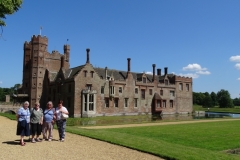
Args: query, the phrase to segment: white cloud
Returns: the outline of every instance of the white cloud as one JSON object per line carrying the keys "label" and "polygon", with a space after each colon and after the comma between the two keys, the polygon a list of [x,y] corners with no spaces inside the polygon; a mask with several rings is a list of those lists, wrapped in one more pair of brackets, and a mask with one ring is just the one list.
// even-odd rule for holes
{"label": "white cloud", "polygon": [[240,63],[236,63],[238,64],[235,64],[235,68],[239,70],[240,70]]}
{"label": "white cloud", "polygon": [[0,85],[1,84],[4,82],[0,81]]}
{"label": "white cloud", "polygon": [[201,70],[196,72],[198,74],[207,75],[212,74],[208,71],[204,71]]}
{"label": "white cloud", "polygon": [[189,64],[185,67],[183,67],[183,70],[186,71],[198,71],[207,70],[207,68],[202,68],[199,64],[195,63],[191,64]]}
{"label": "white cloud", "polygon": [[236,79],[239,80],[240,80],[240,78]]}
{"label": "white cloud", "polygon": [[232,56],[228,59],[230,59],[230,61],[235,62],[240,62],[240,55],[235,55],[237,56]]}
{"label": "white cloud", "polygon": [[145,74],[152,74],[150,75],[154,74],[150,71],[146,71],[148,72],[145,72]]}
{"label": "white cloud", "polygon": [[198,78],[200,76],[198,74],[194,73],[189,73],[183,74],[181,73],[178,75],[186,77]]}

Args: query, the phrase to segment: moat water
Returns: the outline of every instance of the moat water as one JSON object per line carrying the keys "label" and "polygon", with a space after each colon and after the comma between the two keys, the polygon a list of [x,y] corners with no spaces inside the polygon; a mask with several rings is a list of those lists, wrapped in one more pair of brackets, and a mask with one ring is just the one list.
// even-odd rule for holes
{"label": "moat water", "polygon": [[[195,120],[202,119],[221,118],[240,118],[240,114],[232,113],[228,113],[210,112],[205,112],[205,114],[199,115],[168,115],[154,116],[150,115],[130,116],[119,116],[116,118],[107,117],[105,118],[90,118],[82,119],[77,122],[75,120],[71,123],[70,121],[69,124],[70,125],[79,125],[83,126],[102,125],[114,125],[140,123],[145,123],[163,121],[178,121]],[[68,122],[70,120],[69,118]]]}

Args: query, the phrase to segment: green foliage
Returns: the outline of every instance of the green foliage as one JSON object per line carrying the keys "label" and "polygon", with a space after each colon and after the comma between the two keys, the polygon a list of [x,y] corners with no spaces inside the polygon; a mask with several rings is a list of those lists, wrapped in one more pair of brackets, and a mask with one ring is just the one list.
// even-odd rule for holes
{"label": "green foliage", "polygon": [[171,125],[159,126],[137,127],[127,128],[105,129],[98,129],[94,130],[88,129],[82,129],[78,127],[67,127],[67,131],[72,133],[81,135],[119,145],[124,146],[135,149],[140,151],[145,152],[156,155],[165,159],[196,160],[208,159],[215,160],[220,160],[239,159],[239,156],[234,155],[230,155],[222,151],[229,149],[240,148],[239,140],[240,142],[240,133],[235,130],[240,126],[240,121],[223,121],[221,122],[214,122],[191,124],[183,124]]}
{"label": "green foliage", "polygon": [[233,102],[234,106],[240,106],[240,98],[237,98],[233,99]]}
{"label": "green foliage", "polygon": [[223,89],[221,90],[217,93],[217,95],[218,103],[220,108],[232,108],[234,107],[233,102],[228,91]]}
{"label": "green foliage", "polygon": [[10,15],[17,11],[18,11],[21,6],[22,2],[22,0],[0,0],[0,26],[6,26],[6,25],[3,19],[6,19],[6,15]]}
{"label": "green foliage", "polygon": [[1,88],[0,86],[0,101],[5,101],[6,97],[4,96],[8,95],[17,94],[17,92],[18,88],[22,85],[18,84],[15,84],[14,87],[8,88]]}
{"label": "green foliage", "polygon": [[4,113],[0,113],[0,116],[3,116],[8,118],[12,120],[16,120],[16,115],[14,114]]}
{"label": "green foliage", "polygon": [[210,95],[212,100],[213,106],[217,106],[218,105],[218,101],[217,96],[215,92],[211,92],[211,94]]}
{"label": "green foliage", "polygon": [[202,106],[206,108],[214,107],[213,106],[213,104],[212,99],[208,92],[205,92],[204,95],[205,95],[203,99]]}

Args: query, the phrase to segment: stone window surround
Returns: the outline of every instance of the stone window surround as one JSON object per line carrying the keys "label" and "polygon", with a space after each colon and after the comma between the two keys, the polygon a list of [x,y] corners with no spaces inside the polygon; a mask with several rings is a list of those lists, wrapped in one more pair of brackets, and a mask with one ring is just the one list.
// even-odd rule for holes
{"label": "stone window surround", "polygon": [[124,98],[124,107],[126,107],[127,108],[129,104],[128,105],[129,101],[129,98]]}
{"label": "stone window surround", "polygon": [[[97,91],[95,90],[82,90],[82,113],[85,114],[95,114],[96,112],[96,99],[97,95],[96,97]],[[92,94],[93,96],[93,110],[89,110],[90,105],[88,105],[92,102],[89,102],[89,98],[90,96],[88,95]],[[85,112],[85,104],[86,102],[87,109]],[[87,101],[85,100],[85,96],[86,94]]]}

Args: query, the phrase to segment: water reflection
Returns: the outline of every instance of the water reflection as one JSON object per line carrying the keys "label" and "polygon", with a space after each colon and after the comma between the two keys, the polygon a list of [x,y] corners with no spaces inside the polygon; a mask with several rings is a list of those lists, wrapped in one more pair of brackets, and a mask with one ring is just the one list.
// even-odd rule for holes
{"label": "water reflection", "polygon": [[205,112],[205,117],[208,118],[223,118],[227,117],[234,118],[240,118],[240,114],[234,113],[226,113],[222,112],[224,113],[220,112]]}
{"label": "water reflection", "polygon": [[67,122],[67,125],[71,126],[78,125],[84,126],[103,125],[115,125],[126,124],[141,123],[145,123],[163,121],[181,121],[197,119],[219,118],[226,118],[224,117],[233,118],[240,118],[240,114],[230,113],[207,112],[206,112],[202,114],[190,115],[186,114],[182,114],[178,115],[174,114],[162,115],[154,116],[156,115],[149,115],[129,116],[124,116],[110,117],[106,117],[80,118],[69,118]]}

